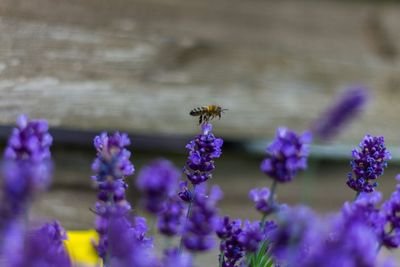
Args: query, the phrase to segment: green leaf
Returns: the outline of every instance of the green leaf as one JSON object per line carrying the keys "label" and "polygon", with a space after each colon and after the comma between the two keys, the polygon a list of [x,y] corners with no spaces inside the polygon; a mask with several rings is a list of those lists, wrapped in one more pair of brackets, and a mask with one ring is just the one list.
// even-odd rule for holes
{"label": "green leaf", "polygon": [[255,267],[272,267],[273,265],[273,261],[271,255],[267,252],[268,248],[268,242],[263,242],[259,249],[256,253],[247,254],[246,257],[246,263],[250,265],[248,266]]}

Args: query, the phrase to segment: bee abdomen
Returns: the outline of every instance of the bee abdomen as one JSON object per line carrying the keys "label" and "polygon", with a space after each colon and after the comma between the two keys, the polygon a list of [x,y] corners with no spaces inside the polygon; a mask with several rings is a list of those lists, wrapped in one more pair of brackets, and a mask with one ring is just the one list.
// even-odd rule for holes
{"label": "bee abdomen", "polygon": [[203,107],[199,107],[195,108],[190,111],[190,115],[193,116],[198,116],[202,115],[205,111],[205,108]]}

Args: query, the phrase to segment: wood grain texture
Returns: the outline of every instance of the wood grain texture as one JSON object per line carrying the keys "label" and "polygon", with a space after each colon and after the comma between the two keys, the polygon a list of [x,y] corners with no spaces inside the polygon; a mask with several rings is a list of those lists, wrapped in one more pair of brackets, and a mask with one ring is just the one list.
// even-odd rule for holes
{"label": "wood grain texture", "polygon": [[187,114],[195,106],[213,103],[227,107],[229,111],[216,127],[218,133],[225,136],[247,138],[272,137],[275,126],[286,125],[298,129],[306,129],[330,101],[332,96],[348,84],[361,83],[371,86],[373,98],[365,115],[341,135],[339,142],[353,142],[366,132],[385,135],[389,142],[398,143],[398,128],[400,72],[398,52],[400,39],[400,6],[395,4],[378,5],[364,2],[332,1],[298,1],[184,0],[1,0],[0,5],[0,124],[11,124],[22,111],[36,117],[46,117],[53,126],[78,129],[119,129],[139,133],[190,134],[196,131],[195,120]]}

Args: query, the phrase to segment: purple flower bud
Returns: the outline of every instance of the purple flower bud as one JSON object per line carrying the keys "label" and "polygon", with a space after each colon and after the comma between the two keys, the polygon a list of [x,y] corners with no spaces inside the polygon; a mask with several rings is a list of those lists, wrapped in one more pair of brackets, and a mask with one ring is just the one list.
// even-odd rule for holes
{"label": "purple flower bud", "polygon": [[219,138],[215,138],[215,136],[211,133],[212,129],[212,125],[208,123],[202,126],[203,133],[196,136],[194,140],[190,141],[186,147],[189,151],[188,159],[184,168],[184,173],[194,186],[195,185],[205,182],[212,177],[211,173],[215,168],[214,159],[220,157],[221,153],[222,155],[221,149],[223,142],[223,140]]}
{"label": "purple flower bud", "polygon": [[183,181],[179,183],[180,191],[178,194],[178,196],[185,202],[190,203],[192,201],[193,197],[193,193],[189,190],[188,185],[189,184],[185,181]]}
{"label": "purple flower bud", "polygon": [[305,170],[307,166],[307,159],[309,152],[309,145],[311,142],[312,137],[310,132],[306,132],[299,136],[294,132],[285,128],[278,128],[275,139],[267,148],[267,152],[270,156],[261,163],[261,170],[266,174],[270,176],[277,181],[282,183],[291,181],[297,174],[299,170]]}
{"label": "purple flower bud", "polygon": [[262,213],[264,214],[268,214],[272,212],[274,208],[271,204],[273,203],[270,199],[271,196],[268,188],[264,187],[265,188],[257,189],[259,188],[252,189],[249,193],[249,197],[254,201],[256,209]]}
{"label": "purple flower bud", "polygon": [[360,150],[353,149],[352,153],[353,159],[351,163],[353,174],[350,173],[348,176],[347,185],[354,190],[358,192],[373,192],[378,184],[374,181],[383,174],[384,170],[387,166],[387,162],[391,157],[390,153],[386,149],[383,136],[375,137],[367,134],[359,145]]}

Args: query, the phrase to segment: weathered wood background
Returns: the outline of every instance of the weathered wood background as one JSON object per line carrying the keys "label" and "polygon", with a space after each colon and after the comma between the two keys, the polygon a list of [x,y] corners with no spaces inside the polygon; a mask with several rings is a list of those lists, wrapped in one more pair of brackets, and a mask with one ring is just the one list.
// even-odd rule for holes
{"label": "weathered wood background", "polygon": [[349,84],[362,83],[371,87],[373,98],[366,114],[343,133],[339,142],[352,143],[367,131],[376,134],[385,134],[389,142],[398,144],[400,80],[399,52],[400,46],[400,4],[377,1],[316,1],[282,0],[278,1],[242,0],[40,0],[0,0],[0,124],[11,124],[22,111],[34,117],[46,117],[53,126],[76,129],[119,129],[137,133],[191,134],[195,131],[194,120],[188,116],[188,111],[195,106],[211,103],[221,104],[230,110],[218,124],[218,132],[229,137],[247,138],[271,137],[277,125],[287,125],[299,130],[307,128],[325,106],[330,103],[332,96]]}

